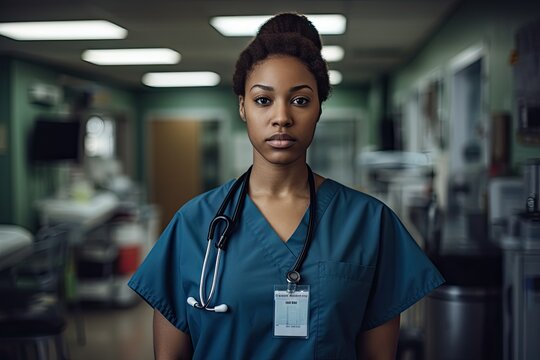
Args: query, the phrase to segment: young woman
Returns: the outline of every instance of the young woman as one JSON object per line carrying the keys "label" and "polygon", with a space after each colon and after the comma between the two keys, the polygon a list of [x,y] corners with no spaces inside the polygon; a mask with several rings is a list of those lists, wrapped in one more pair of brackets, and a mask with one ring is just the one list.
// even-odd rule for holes
{"label": "young woman", "polygon": [[[330,88],[327,67],[321,55],[321,41],[316,29],[303,15],[281,14],[269,20],[239,57],[234,78],[234,90],[239,100],[239,112],[253,147],[253,166],[240,178],[195,198],[179,210],[129,284],[137,292],[154,308],[154,342],[156,359],[355,359],[394,359],[398,337],[400,313],[443,282],[442,277],[425,256],[392,211],[376,199],[313,173],[306,163],[306,154]],[[221,244],[221,234],[225,234],[226,245]]]}

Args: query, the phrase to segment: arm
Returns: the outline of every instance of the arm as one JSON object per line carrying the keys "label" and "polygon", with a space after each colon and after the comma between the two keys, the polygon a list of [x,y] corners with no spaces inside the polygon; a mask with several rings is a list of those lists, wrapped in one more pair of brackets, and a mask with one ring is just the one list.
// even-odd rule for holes
{"label": "arm", "polygon": [[179,330],[174,326],[158,311],[154,309],[153,324],[154,354],[155,360],[184,360],[191,359],[193,351],[191,340],[189,335]]}
{"label": "arm", "polygon": [[359,334],[356,345],[358,358],[364,360],[391,360],[395,359],[398,340],[399,337],[400,315],[379,326]]}

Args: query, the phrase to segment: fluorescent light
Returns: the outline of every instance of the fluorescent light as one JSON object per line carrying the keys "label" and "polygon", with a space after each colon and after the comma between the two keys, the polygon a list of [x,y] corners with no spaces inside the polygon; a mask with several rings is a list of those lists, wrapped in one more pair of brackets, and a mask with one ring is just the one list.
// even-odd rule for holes
{"label": "fluorescent light", "polygon": [[[210,20],[210,24],[223,35],[228,36],[252,36],[256,34],[261,25],[262,25],[274,15],[260,15],[258,16],[223,16],[215,17]],[[313,24],[317,29],[321,35],[344,34],[346,27],[346,20],[345,16],[338,14],[329,14],[325,15],[305,15]]]}
{"label": "fluorescent light", "polygon": [[220,77],[217,73],[204,71],[198,72],[160,72],[148,73],[143,76],[142,81],[145,85],[153,87],[191,87],[212,86],[216,86],[220,81]]}
{"label": "fluorescent light", "polygon": [[28,22],[0,23],[0,34],[17,40],[76,40],[109,39],[124,39],[127,35],[127,30],[110,22],[102,20],[91,20],[87,21],[59,21],[47,22],[43,21],[37,22]]}
{"label": "fluorescent light", "polygon": [[313,24],[317,29],[321,35],[336,35],[345,33],[346,27],[346,20],[345,16],[338,14],[330,14],[328,15],[306,15]]}
{"label": "fluorescent light", "polygon": [[263,15],[265,16],[221,16],[215,17],[210,20],[210,24],[223,35],[228,36],[254,36],[258,30],[271,16]]}
{"label": "fluorescent light", "polygon": [[342,73],[336,70],[329,70],[329,76],[330,84],[332,85],[336,85],[342,82]]}
{"label": "fluorescent light", "polygon": [[335,62],[340,61],[343,59],[344,55],[344,50],[342,47],[338,46],[323,46],[322,51],[322,55],[324,59],[328,62]]}
{"label": "fluorescent light", "polygon": [[82,60],[99,65],[130,65],[153,64],[175,64],[179,62],[182,56],[177,52],[173,50],[165,48],[149,48],[147,49],[111,49],[89,50],[84,51],[82,55]]}

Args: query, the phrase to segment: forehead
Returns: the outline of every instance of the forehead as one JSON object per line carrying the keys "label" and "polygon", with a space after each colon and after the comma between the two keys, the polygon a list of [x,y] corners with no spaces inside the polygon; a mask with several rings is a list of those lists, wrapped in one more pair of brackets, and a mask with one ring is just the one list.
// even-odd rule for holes
{"label": "forehead", "polygon": [[314,76],[308,68],[302,61],[295,57],[287,55],[272,55],[267,58],[255,64],[246,79],[246,89],[248,89],[254,84],[263,84],[275,87],[280,86],[287,87],[292,84],[292,86],[303,84],[311,85],[315,90],[316,84],[316,80]]}

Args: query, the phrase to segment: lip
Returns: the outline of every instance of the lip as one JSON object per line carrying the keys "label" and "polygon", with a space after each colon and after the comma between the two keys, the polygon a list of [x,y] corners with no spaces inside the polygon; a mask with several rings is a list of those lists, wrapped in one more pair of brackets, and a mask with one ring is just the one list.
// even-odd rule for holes
{"label": "lip", "polygon": [[292,146],[296,143],[296,139],[293,137],[287,134],[283,133],[277,133],[266,139],[266,142],[272,147],[278,149],[286,149]]}

